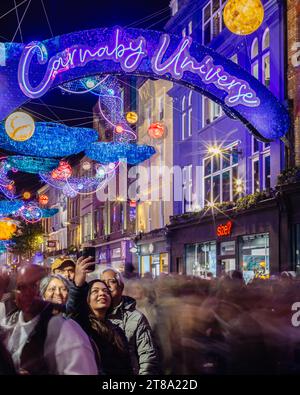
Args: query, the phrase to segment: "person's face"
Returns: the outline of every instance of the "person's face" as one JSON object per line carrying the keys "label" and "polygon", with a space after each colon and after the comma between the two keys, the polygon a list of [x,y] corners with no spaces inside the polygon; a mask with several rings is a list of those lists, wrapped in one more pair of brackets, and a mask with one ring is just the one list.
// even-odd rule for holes
{"label": "person's face", "polygon": [[92,286],[90,294],[89,303],[91,309],[96,311],[98,310],[107,311],[111,304],[111,297],[110,292],[107,286],[103,283],[99,282],[95,282]]}
{"label": "person's face", "polygon": [[49,283],[46,289],[44,296],[45,300],[55,303],[60,304],[65,304],[67,300],[68,294],[68,290],[64,284],[60,279],[53,278]]}
{"label": "person's face", "polygon": [[39,282],[25,282],[27,283],[18,282],[16,291],[15,296],[16,304],[19,309],[25,313],[30,313],[34,307],[36,301],[41,299],[39,293]]}
{"label": "person's face", "polygon": [[115,273],[112,271],[107,271],[101,275],[101,278],[105,283],[109,289],[111,293],[112,298],[120,297],[121,296],[123,291],[122,287],[118,284],[118,282],[116,278],[116,273]]}
{"label": "person's face", "polygon": [[68,265],[70,266],[64,266],[57,269],[55,269],[54,273],[57,274],[58,274],[66,278],[71,281],[73,281],[75,276],[75,269],[73,265]]}

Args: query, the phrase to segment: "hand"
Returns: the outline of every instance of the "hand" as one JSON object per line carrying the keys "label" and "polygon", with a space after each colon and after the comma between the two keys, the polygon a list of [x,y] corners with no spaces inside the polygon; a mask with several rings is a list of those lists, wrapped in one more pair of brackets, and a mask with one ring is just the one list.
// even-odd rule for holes
{"label": "hand", "polygon": [[92,272],[92,270],[88,270],[90,266],[94,265],[94,262],[92,262],[93,258],[91,256],[87,258],[81,257],[77,260],[75,270],[75,275],[74,282],[77,287],[79,287],[83,286],[86,280],[86,274]]}

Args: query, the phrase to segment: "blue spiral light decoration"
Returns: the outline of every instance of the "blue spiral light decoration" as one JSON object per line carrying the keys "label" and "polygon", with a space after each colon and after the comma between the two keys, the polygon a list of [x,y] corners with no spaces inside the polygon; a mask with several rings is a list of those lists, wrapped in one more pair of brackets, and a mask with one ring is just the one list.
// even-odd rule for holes
{"label": "blue spiral light decoration", "polygon": [[30,155],[40,157],[48,157],[52,158],[68,156],[81,152],[98,139],[98,135],[95,129],[75,127],[69,127],[63,124],[47,122],[36,122],[35,133],[29,140],[19,142],[11,139],[5,131],[4,122],[0,123],[0,148],[26,155]]}
{"label": "blue spiral light decoration", "polygon": [[58,167],[59,163],[59,160],[51,158],[42,158],[27,156],[11,156],[7,158],[7,162],[10,167],[18,169],[20,171],[28,173],[36,174],[40,172],[48,172]]}
{"label": "blue spiral light decoration", "polygon": [[49,218],[55,215],[59,212],[59,209],[57,208],[51,208],[49,209],[40,209],[42,214],[42,218]]}
{"label": "blue spiral light decoration", "polygon": [[21,200],[0,200],[0,217],[12,215],[16,214],[18,211],[24,204],[25,203]]}
{"label": "blue spiral light decoration", "polygon": [[131,143],[117,143],[97,142],[92,144],[89,148],[85,150],[85,154],[91,159],[96,161],[100,163],[107,164],[111,162],[116,162],[122,159],[126,159],[128,164],[135,165],[140,163],[148,159],[155,153],[155,149],[151,146],[145,145],[139,145]]}

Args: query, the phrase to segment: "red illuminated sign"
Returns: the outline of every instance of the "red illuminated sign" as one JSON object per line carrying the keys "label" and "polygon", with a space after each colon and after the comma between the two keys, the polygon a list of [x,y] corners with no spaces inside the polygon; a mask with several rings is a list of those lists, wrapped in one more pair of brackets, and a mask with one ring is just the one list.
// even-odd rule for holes
{"label": "red illuminated sign", "polygon": [[221,237],[226,236],[232,235],[231,234],[232,225],[232,221],[229,221],[225,224],[220,224],[217,228],[217,236]]}

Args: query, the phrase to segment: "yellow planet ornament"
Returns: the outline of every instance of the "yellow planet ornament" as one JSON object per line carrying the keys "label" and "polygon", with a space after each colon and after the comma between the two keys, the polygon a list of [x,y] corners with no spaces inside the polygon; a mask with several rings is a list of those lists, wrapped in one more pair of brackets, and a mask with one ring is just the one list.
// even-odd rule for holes
{"label": "yellow planet ornament", "polygon": [[227,28],[233,33],[239,35],[248,35],[256,31],[259,27],[263,21],[264,17],[264,9],[263,5],[260,0],[228,0],[223,12],[224,22]]}
{"label": "yellow planet ornament", "polygon": [[35,123],[32,117],[28,114],[24,112],[18,111],[13,113],[8,116],[5,122],[5,128],[6,132],[11,139],[15,141],[25,141],[29,139],[33,136],[35,129]]}

